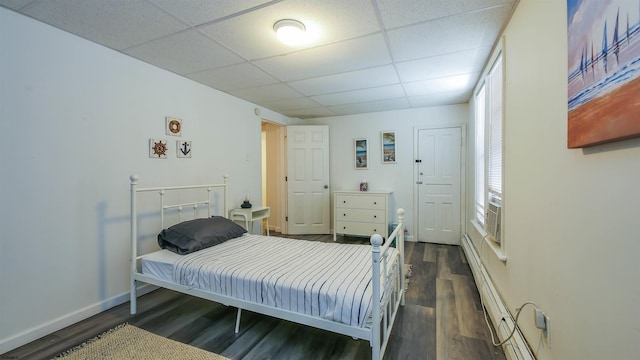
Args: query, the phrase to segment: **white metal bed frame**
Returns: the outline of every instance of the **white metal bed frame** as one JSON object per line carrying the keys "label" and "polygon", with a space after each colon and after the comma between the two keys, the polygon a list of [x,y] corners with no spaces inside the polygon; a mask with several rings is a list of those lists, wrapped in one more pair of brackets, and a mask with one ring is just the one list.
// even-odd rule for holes
{"label": "white metal bed frame", "polygon": [[[238,308],[235,332],[239,330],[241,311],[243,309],[278,318],[369,341],[372,348],[372,359],[381,360],[387,347],[390,334],[400,305],[404,305],[405,284],[404,277],[404,232],[403,227],[404,209],[397,209],[397,226],[389,236],[389,241],[383,242],[383,237],[377,234],[371,236],[372,252],[372,273],[373,299],[381,299],[378,306],[373,306],[371,328],[352,326],[303,314],[197,289],[162,280],[143,274],[139,269],[142,256],[138,254],[138,235],[137,194],[144,192],[157,192],[160,197],[161,230],[165,228],[164,222],[165,210],[178,209],[180,221],[183,208],[192,207],[196,218],[199,207],[206,205],[208,217],[212,216],[211,212],[213,191],[222,189],[224,217],[228,216],[227,196],[228,192],[228,175],[225,174],[223,184],[138,188],[138,178],[135,174],[130,177],[131,193],[131,272],[130,295],[130,311],[133,316],[137,311],[137,282],[146,283],[220,303],[226,306],[232,306]],[[207,189],[207,198],[191,202],[175,204],[165,204],[165,195],[169,192],[178,191],[188,189]],[[387,261],[388,249],[392,243],[395,243],[400,256],[397,273],[387,273]]]}

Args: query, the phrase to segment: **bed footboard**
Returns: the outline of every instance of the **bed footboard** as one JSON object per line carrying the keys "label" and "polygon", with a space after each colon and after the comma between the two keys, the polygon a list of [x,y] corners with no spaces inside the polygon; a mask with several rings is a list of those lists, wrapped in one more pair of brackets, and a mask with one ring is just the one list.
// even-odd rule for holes
{"label": "bed footboard", "polygon": [[[404,304],[405,283],[404,278],[404,228],[403,223],[404,211],[401,207],[397,212],[398,225],[384,244],[382,236],[376,234],[371,237],[372,251],[372,267],[373,299],[379,299],[378,307],[374,305],[372,317],[371,337],[372,359],[379,360],[383,357],[399,306]],[[388,273],[388,255],[390,246],[395,243],[399,256],[397,265]]]}

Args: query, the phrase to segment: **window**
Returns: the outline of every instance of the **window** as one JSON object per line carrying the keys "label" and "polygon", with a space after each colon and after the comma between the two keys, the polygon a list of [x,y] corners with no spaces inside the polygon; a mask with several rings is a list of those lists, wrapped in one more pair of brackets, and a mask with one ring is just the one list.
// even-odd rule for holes
{"label": "window", "polygon": [[485,100],[485,85],[483,84],[477,94],[475,100],[475,203],[476,219],[480,224],[484,225],[485,188],[485,114]]}
{"label": "window", "polygon": [[473,223],[475,227],[483,236],[482,242],[486,241],[500,261],[507,261],[505,250],[505,238],[502,231],[503,198],[503,145],[504,71],[503,45],[501,41],[489,62],[490,66],[485,70],[477,88],[474,98],[475,151],[474,155],[475,165],[475,211]]}
{"label": "window", "polygon": [[478,223],[484,226],[485,220],[485,205],[487,201],[502,203],[502,156],[503,90],[503,69],[502,54],[498,53],[489,71],[485,77],[475,96],[475,216]]}
{"label": "window", "polygon": [[489,138],[487,162],[487,187],[489,199],[500,202],[502,197],[502,134],[503,106],[502,86],[503,82],[502,67],[502,56],[499,55],[494,64],[488,76],[489,90],[490,93],[488,101],[489,111],[489,122],[488,126]]}

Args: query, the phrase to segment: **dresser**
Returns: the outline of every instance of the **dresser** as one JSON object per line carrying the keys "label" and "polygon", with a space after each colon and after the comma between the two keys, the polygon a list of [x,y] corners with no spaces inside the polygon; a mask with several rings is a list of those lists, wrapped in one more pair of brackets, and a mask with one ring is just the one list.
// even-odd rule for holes
{"label": "dresser", "polygon": [[368,237],[376,233],[382,236],[386,239],[388,237],[389,225],[389,197],[392,192],[388,191],[368,191],[364,192],[356,191],[334,191],[334,230],[333,237],[335,242],[337,234],[347,235],[364,236]]}

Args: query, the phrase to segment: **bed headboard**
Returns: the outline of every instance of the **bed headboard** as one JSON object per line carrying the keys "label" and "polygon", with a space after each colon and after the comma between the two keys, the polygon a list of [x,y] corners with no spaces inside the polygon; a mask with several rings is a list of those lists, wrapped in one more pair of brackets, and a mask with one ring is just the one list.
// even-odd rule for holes
{"label": "bed headboard", "polygon": [[[178,211],[179,220],[182,221],[182,210],[192,208],[194,213],[194,217],[197,217],[198,210],[200,206],[206,206],[207,213],[207,217],[212,216],[211,211],[212,199],[213,191],[222,190],[223,197],[222,201],[223,207],[223,214],[217,214],[226,217],[228,216],[228,205],[227,201],[228,193],[228,184],[229,174],[223,176],[224,182],[221,184],[214,184],[194,185],[138,188],[138,175],[130,175],[131,187],[131,211],[132,217],[137,211],[137,194],[145,192],[158,192],[160,202],[161,224],[161,229],[164,229],[165,215],[167,211],[175,209]],[[197,190],[199,189],[206,190],[205,196],[203,196],[198,199],[185,202],[174,202],[166,200],[169,193],[190,190]]]}
{"label": "bed headboard", "polygon": [[[214,215],[211,211],[213,203],[213,198],[214,194],[221,194],[222,199],[217,199],[216,205],[222,205],[222,214],[214,214],[222,216],[228,217],[228,186],[229,174],[223,176],[223,183],[216,184],[193,185],[138,188],[138,181],[139,179],[137,175],[131,175],[130,180],[131,192],[130,196],[131,200],[131,245],[132,259],[137,259],[138,227],[138,194],[148,192],[157,192],[159,199],[160,222],[161,226],[158,232],[165,228],[165,218],[167,213],[177,211],[178,217],[178,221],[182,221],[183,211],[193,210],[193,218],[198,218],[199,210],[206,206],[206,213],[208,218]],[[172,194],[176,195],[187,191],[192,192],[187,201],[182,201],[180,196],[169,196]]]}

